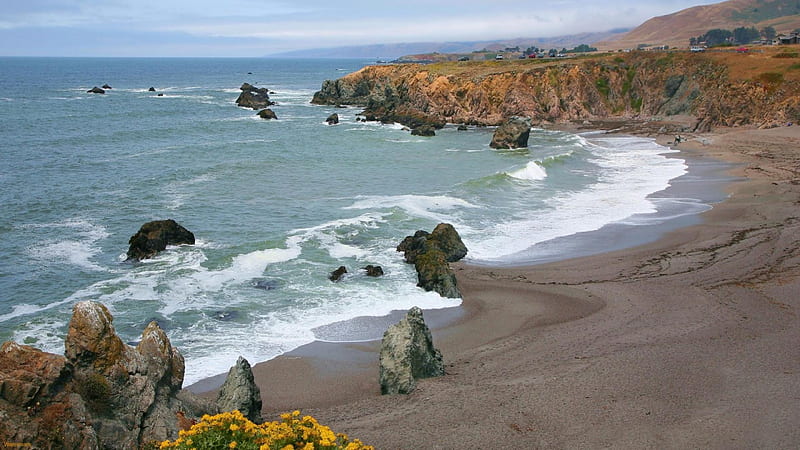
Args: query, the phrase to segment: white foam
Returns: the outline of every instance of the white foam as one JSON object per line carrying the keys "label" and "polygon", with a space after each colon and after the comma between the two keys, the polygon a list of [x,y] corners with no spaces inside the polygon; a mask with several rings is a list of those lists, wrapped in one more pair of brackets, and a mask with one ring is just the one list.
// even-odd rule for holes
{"label": "white foam", "polygon": [[530,161],[526,166],[520,169],[506,173],[510,177],[522,180],[531,181],[544,180],[547,176],[546,170],[535,161]]}
{"label": "white foam", "polygon": [[450,219],[451,215],[438,213],[435,211],[450,211],[460,208],[477,208],[478,206],[472,204],[462,199],[446,196],[401,195],[400,195],[398,196],[360,196],[358,200],[343,209],[378,209],[401,208],[414,217],[425,218],[438,221],[446,221]]}
{"label": "white foam", "polygon": [[86,220],[80,219],[69,219],[63,222],[57,223],[31,224],[24,225],[20,228],[47,228],[56,229],[55,233],[67,235],[66,239],[51,241],[31,246],[26,249],[27,255],[33,259],[45,264],[60,264],[67,263],[91,271],[103,271],[108,270],[91,260],[94,256],[101,252],[101,248],[95,244],[110,235],[103,226],[93,224]]}

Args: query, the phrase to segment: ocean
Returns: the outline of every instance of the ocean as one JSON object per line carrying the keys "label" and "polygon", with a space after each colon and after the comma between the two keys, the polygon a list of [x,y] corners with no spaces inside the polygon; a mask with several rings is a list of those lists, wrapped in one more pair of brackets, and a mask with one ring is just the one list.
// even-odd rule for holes
{"label": "ocean", "polygon": [[[533,129],[528,150],[490,150],[492,128],[444,129],[431,138],[412,136],[400,126],[356,121],[360,109],[310,105],[310,99],[325,79],[336,79],[372,61],[353,60],[134,58],[0,58],[0,330],[0,341],[12,340],[61,354],[73,303],[83,300],[102,301],[114,315],[114,327],[126,342],[135,343],[148,322],[156,319],[186,358],[186,385],[227,371],[240,354],[255,364],[314,340],[345,341],[379,338],[382,331],[327,326],[363,316],[381,316],[417,305],[430,310],[458,306],[460,299],[445,299],[416,287],[416,273],[394,249],[405,236],[445,221],[456,226],[469,250],[468,263],[502,265],[542,262],[639,243],[637,239],[609,239],[600,232],[616,227],[627,230],[614,235],[657,237],[659,226],[709,209],[710,197],[674,187],[698,182],[686,160],[650,139],[593,133],[579,134]],[[174,247],[142,263],[124,262],[129,238],[147,221],[172,218],[195,234],[197,245]],[[243,81],[271,89],[278,121],[265,121],[234,103]],[[359,269],[368,264],[383,266],[384,277],[369,278]],[[330,282],[328,274],[343,264],[350,273],[339,283]],[[85,93],[88,89],[107,83],[113,87],[104,95]],[[330,126],[324,120],[335,111],[341,124]]]}

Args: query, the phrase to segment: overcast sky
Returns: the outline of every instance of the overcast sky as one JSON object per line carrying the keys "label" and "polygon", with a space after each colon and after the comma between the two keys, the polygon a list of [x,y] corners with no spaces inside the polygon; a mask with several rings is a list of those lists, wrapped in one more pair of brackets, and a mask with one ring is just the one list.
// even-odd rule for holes
{"label": "overcast sky", "polygon": [[252,0],[54,0],[0,0],[0,56],[261,56],[289,50],[371,44],[441,41],[468,41],[526,37],[547,37],[636,26],[651,17],[671,13],[688,7],[716,1],[668,0],[551,0],[529,1],[491,0],[474,1],[468,0],[405,0],[393,2],[339,0],[283,1]]}

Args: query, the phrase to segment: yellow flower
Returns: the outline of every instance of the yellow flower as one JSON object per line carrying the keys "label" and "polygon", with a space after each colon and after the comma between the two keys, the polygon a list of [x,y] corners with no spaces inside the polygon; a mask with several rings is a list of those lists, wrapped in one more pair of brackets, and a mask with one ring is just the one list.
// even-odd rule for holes
{"label": "yellow flower", "polygon": [[238,442],[234,441],[229,444],[229,448],[233,449],[237,447],[237,443]]}
{"label": "yellow flower", "polygon": [[230,432],[231,431],[235,431],[239,430],[240,427],[237,425],[232,423],[229,427]]}

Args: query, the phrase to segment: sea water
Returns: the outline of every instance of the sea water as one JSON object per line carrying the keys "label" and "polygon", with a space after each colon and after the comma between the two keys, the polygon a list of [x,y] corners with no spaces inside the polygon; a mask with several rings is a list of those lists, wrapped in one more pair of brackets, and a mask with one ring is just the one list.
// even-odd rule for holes
{"label": "sea water", "polygon": [[[335,79],[366,65],[364,60],[22,58],[2,58],[0,70],[0,341],[11,339],[60,354],[73,303],[83,300],[101,301],[113,312],[115,329],[127,342],[134,343],[149,320],[157,320],[186,358],[186,384],[226,371],[240,354],[257,363],[317,339],[348,340],[356,336],[319,331],[327,325],[361,316],[379,316],[416,306],[431,309],[458,306],[460,299],[446,299],[416,287],[416,273],[394,249],[405,236],[445,221],[456,226],[469,250],[468,261],[477,264],[516,264],[576,255],[582,249],[556,243],[619,223],[634,227],[662,221],[659,217],[692,214],[709,207],[701,199],[663,196],[672,181],[687,174],[687,163],[650,139],[592,133],[581,135],[534,128],[528,149],[501,151],[489,149],[492,128],[457,129],[449,125],[432,138],[412,136],[400,126],[357,121],[360,109],[310,105],[310,99],[325,79]],[[124,262],[129,239],[146,221],[172,218],[196,234],[197,244],[169,248],[154,258],[137,263]],[[233,103],[243,81],[271,89],[278,120],[266,121]],[[369,278],[359,269],[368,264],[383,266],[384,277]],[[328,274],[343,264],[350,272],[341,282],[330,282]],[[105,95],[85,93],[89,87],[111,84]],[[339,125],[327,125],[325,119],[334,112],[341,118]]]}

